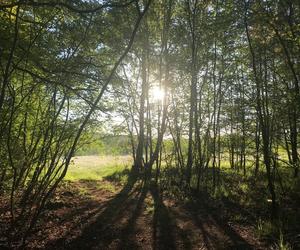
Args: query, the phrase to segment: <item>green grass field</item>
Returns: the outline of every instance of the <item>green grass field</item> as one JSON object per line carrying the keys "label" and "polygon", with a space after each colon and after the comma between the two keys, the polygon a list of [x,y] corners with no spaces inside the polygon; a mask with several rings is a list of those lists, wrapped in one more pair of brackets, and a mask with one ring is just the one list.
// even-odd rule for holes
{"label": "green grass field", "polygon": [[116,173],[121,172],[125,169],[130,167],[132,164],[132,158],[128,154],[124,156],[77,156],[73,158],[72,163],[69,167],[65,180],[71,181],[84,180],[101,180],[105,177],[112,175]]}

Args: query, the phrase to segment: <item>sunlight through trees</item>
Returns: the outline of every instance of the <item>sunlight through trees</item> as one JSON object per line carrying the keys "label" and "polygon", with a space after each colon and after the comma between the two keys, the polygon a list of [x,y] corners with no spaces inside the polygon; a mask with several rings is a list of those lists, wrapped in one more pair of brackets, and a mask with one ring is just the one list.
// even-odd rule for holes
{"label": "sunlight through trees", "polygon": [[217,204],[232,204],[243,207],[251,216],[252,226],[260,228],[260,234],[269,226],[270,244],[284,245],[287,236],[287,246],[299,247],[299,218],[300,116],[300,2],[295,0],[256,1],[252,0],[145,0],[65,1],[34,0],[16,1],[5,0],[0,2],[0,190],[1,197],[0,245],[9,248],[25,247],[59,188],[65,186],[67,174],[75,156],[90,154],[123,155],[132,160],[128,171],[121,177],[130,180],[143,180],[144,200],[150,192],[156,203],[156,213],[166,213],[160,200],[165,193],[180,200],[211,199]]}

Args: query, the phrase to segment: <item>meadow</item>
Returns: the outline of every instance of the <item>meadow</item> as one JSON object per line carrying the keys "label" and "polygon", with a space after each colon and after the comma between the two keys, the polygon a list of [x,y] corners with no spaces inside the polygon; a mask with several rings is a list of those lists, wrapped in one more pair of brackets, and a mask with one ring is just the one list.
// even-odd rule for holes
{"label": "meadow", "polygon": [[75,156],[73,159],[65,178],[66,181],[70,181],[89,180],[101,181],[105,177],[109,176],[117,172],[120,172],[130,168],[132,164],[132,157],[128,155],[116,155],[118,156],[110,155],[100,155],[102,156],[94,155],[87,156]]}

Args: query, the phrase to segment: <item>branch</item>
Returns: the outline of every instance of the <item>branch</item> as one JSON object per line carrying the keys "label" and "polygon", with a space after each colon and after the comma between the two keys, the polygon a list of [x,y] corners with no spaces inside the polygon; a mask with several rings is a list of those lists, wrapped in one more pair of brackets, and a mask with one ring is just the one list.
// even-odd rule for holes
{"label": "branch", "polygon": [[18,1],[13,3],[3,4],[0,5],[0,11],[1,9],[12,8],[18,6],[22,6],[43,7],[54,7],[52,8],[58,7],[62,7],[74,12],[82,14],[85,13],[94,13],[106,8],[119,7],[126,7],[136,1],[137,0],[131,0],[127,2],[121,4],[113,3],[108,3],[97,6],[93,8],[80,9],[75,6],[69,4],[64,2],[58,1],[40,2],[32,0],[22,1],[24,0],[20,0]]}

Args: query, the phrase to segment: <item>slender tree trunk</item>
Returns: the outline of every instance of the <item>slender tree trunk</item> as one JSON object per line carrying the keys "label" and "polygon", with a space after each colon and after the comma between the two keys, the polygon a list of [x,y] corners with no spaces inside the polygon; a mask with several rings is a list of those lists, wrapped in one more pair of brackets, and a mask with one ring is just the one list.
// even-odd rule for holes
{"label": "slender tree trunk", "polygon": [[[274,184],[271,172],[271,153],[270,151],[271,147],[270,142],[270,126],[269,122],[270,120],[268,115],[265,109],[269,109],[262,103],[261,84],[263,78],[258,75],[256,62],[256,58],[251,39],[248,27],[247,19],[247,15],[248,11],[246,7],[247,3],[245,1],[245,15],[244,17],[246,33],[248,41],[249,48],[252,60],[252,66],[256,87],[256,96],[258,116],[262,134],[263,150],[264,162],[266,167],[267,173],[268,187],[271,197],[272,203],[271,212],[273,220],[278,218],[278,208]],[[263,106],[264,105],[264,109]]]}
{"label": "slender tree trunk", "polygon": [[197,7],[198,1],[193,2],[193,6],[190,6],[189,0],[188,1],[189,23],[190,29],[190,33],[192,41],[191,46],[191,76],[190,95],[190,99],[189,122],[188,145],[188,151],[186,171],[186,181],[187,185],[190,185],[192,172],[192,168],[194,156],[193,143],[193,136],[195,113],[197,105],[197,68],[196,61],[197,57],[196,32],[196,17]]}
{"label": "slender tree trunk", "polygon": [[[147,32],[144,27],[144,33],[142,53],[141,65],[142,79],[142,90],[140,99],[139,116],[139,128],[138,143],[136,152],[136,156],[133,168],[135,172],[139,172],[143,167],[143,163],[145,140],[145,104],[148,94],[149,89],[149,85],[147,79],[147,59],[148,41],[148,37]],[[147,22],[147,19],[145,17],[144,22]]]}

